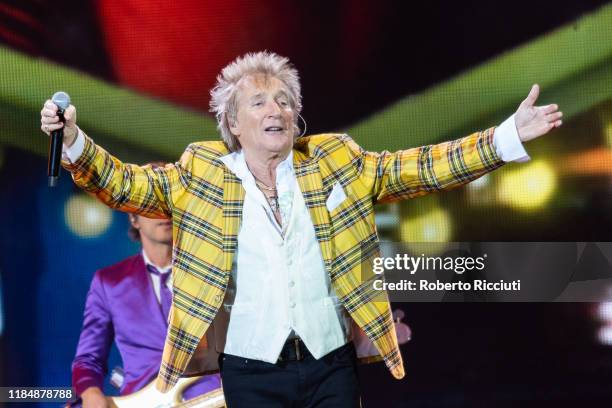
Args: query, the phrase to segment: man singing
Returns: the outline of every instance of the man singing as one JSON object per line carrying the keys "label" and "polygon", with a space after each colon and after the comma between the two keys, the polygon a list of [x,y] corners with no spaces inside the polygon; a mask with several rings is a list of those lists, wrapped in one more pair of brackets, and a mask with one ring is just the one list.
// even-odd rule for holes
{"label": "man singing", "polygon": [[[515,113],[501,125],[451,142],[388,153],[365,152],[348,135],[328,134],[299,137],[298,119],[302,106],[298,74],[288,60],[273,53],[259,52],[240,57],[223,69],[212,92],[211,104],[223,141],[192,143],[176,164],[157,169],[122,163],[97,145],[76,126],[76,109],[70,105],[65,114],[64,165],[78,185],[111,207],[149,217],[171,217],[173,224],[173,302],[170,314],[170,325],[156,386],[166,392],[192,364],[200,369],[214,367],[215,352],[222,352],[218,361],[228,407],[358,407],[360,399],[353,339],[365,333],[396,379],[405,376],[387,295],[373,292],[367,271],[379,249],[373,208],[376,203],[407,199],[465,184],[507,162],[527,157],[521,143],[536,138],[562,124],[557,105],[534,107],[539,90],[535,85]],[[46,133],[62,128],[55,105],[47,100],[41,112],[41,129]]]}

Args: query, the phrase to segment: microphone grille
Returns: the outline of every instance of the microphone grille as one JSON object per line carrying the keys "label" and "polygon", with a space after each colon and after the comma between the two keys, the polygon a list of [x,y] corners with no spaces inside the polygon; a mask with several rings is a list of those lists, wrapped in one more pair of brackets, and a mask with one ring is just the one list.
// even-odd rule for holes
{"label": "microphone grille", "polygon": [[55,93],[52,97],[52,102],[57,105],[60,109],[64,110],[68,108],[70,104],[70,98],[68,94],[64,92],[60,91]]}

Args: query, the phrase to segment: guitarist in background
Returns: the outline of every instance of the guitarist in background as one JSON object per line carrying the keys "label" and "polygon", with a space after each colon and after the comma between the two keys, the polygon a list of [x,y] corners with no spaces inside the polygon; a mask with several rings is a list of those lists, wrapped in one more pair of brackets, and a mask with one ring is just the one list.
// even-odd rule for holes
{"label": "guitarist in background", "polygon": [[[72,383],[77,395],[81,396],[84,408],[108,406],[103,391],[103,380],[107,372],[107,360],[112,342],[117,344],[123,363],[124,378],[121,388],[121,395],[131,394],[153,381],[159,370],[168,324],[167,319],[171,302],[171,284],[172,224],[170,220],[150,219],[130,214],[130,237],[141,242],[142,252],[96,272],[87,297],[84,314],[84,320],[75,358],[72,365]],[[183,398],[190,399],[220,387],[220,377],[216,374],[205,377],[185,391]]]}

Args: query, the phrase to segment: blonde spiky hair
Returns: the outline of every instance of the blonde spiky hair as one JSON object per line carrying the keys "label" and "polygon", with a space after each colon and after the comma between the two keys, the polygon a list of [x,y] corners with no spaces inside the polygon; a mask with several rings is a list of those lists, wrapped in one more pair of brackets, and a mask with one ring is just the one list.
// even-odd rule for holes
{"label": "blonde spiky hair", "polygon": [[230,119],[233,123],[236,118],[237,112],[237,86],[240,80],[248,75],[261,74],[279,79],[288,87],[290,105],[295,112],[295,125],[297,129],[297,119],[302,108],[301,89],[298,72],[289,61],[289,59],[267,51],[248,53],[238,58],[226,66],[217,77],[217,83],[211,91],[210,110],[215,114],[221,136],[231,151],[240,150],[240,144],[237,138],[230,132]]}

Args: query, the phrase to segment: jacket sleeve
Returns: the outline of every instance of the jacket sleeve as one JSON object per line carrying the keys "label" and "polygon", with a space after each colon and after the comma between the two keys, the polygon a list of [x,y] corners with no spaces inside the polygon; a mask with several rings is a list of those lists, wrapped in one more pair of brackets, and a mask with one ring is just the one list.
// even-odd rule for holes
{"label": "jacket sleeve", "polygon": [[143,166],[124,163],[112,156],[83,133],[85,140],[83,152],[76,162],[62,161],[64,168],[72,173],[73,180],[81,188],[87,192],[94,195],[109,207],[124,211],[142,214],[150,218],[168,218],[172,215],[173,205],[186,190],[191,180],[191,169],[194,153],[191,145],[186,149],[179,162],[161,167],[153,168],[149,165]]}
{"label": "jacket sleeve", "polygon": [[111,313],[109,308],[99,272],[95,274],[86,300],[83,325],[77,348],[76,355],[72,364],[72,383],[77,395],[81,395],[83,391],[90,387],[95,386],[103,389],[103,380],[108,370],[107,361],[111,345],[114,338],[114,331]]}
{"label": "jacket sleeve", "polygon": [[451,189],[469,182],[499,167],[504,163],[497,153],[493,142],[495,127],[452,141],[392,152],[384,151],[380,153],[366,151],[359,146],[348,136],[344,136],[343,140],[357,169],[359,177],[366,189],[370,191],[375,203],[388,202],[415,197],[442,190]]}

